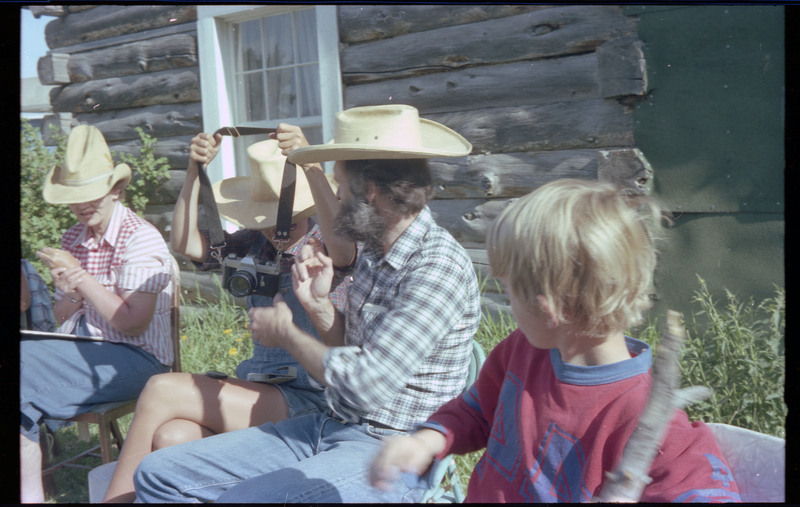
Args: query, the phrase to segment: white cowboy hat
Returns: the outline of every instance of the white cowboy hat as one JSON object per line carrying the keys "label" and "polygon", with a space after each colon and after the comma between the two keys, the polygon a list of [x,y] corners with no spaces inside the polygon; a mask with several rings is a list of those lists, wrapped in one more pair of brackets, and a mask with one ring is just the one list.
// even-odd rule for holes
{"label": "white cowboy hat", "polygon": [[96,127],[85,125],[78,125],[69,133],[63,164],[50,170],[45,180],[42,193],[45,201],[52,204],[69,204],[89,202],[106,196],[118,181],[125,180],[125,186],[129,182],[132,174],[129,166],[123,163],[114,165],[109,148],[102,134]]}
{"label": "white cowboy hat", "polygon": [[468,155],[472,149],[471,144],[456,132],[434,121],[419,118],[417,109],[409,105],[394,104],[388,105],[355,107],[337,113],[335,119],[334,140],[326,144],[303,147],[292,151],[289,156],[290,163],[303,164],[327,161],[348,160],[426,158],[437,157],[458,157]]}
{"label": "white cowboy hat", "polygon": [[[238,226],[243,228],[258,230],[268,229],[276,226],[279,200],[286,157],[282,155],[277,140],[267,140],[252,144],[247,149],[250,166],[250,175],[230,178],[215,183],[212,187],[219,214]],[[317,213],[307,178],[301,168],[296,166],[292,168],[297,171],[292,223],[311,216]]]}

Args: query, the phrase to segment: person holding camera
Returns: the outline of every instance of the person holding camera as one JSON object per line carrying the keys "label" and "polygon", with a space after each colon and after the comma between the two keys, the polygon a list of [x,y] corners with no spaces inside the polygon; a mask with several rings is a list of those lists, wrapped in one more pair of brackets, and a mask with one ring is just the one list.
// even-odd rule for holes
{"label": "person holding camera", "polygon": [[[281,123],[272,139],[253,144],[247,148],[251,175],[222,180],[212,187],[220,215],[241,228],[232,234],[225,232],[225,243],[218,255],[212,252],[208,231],[198,229],[199,164],[207,165],[219,152],[221,136],[202,133],[193,138],[190,147],[190,161],[183,187],[176,204],[170,235],[172,251],[187,256],[200,270],[223,269],[223,287],[236,297],[246,297],[248,309],[270,307],[278,299],[292,307],[295,325],[316,338],[318,334],[293,292],[291,267],[303,248],[325,252],[336,260],[335,280],[327,297],[338,308],[344,308],[347,276],[356,253],[355,243],[334,237],[329,228],[339,204],[330,181],[318,163],[290,169],[297,171],[289,240],[280,243],[274,238],[286,155],[296,148],[308,144],[300,127]],[[134,499],[133,474],[141,459],[154,450],[216,434],[322,411],[327,408],[322,383],[313,377],[281,347],[263,346],[255,340],[253,356],[237,365],[235,379],[215,371],[205,374],[169,373],[153,377],[139,397],[133,421],[103,502],[128,502]],[[319,226],[310,217],[316,213],[319,217]]]}
{"label": "person holding camera", "polygon": [[371,487],[368,478],[369,465],[386,437],[412,431],[440,406],[459,394],[465,386],[472,348],[472,338],[480,322],[480,297],[476,274],[466,250],[444,229],[437,225],[427,204],[434,191],[428,157],[460,157],[470,154],[471,144],[446,126],[420,118],[415,107],[400,105],[355,107],[336,114],[334,142],[295,149],[288,159],[298,165],[332,160],[342,208],[334,220],[336,235],[360,243],[345,311],[336,308],[326,296],[334,273],[332,259],[321,252],[311,253],[307,247],[293,269],[295,292],[323,339],[322,343],[294,323],[294,310],[283,302],[250,311],[253,338],[285,349],[314,376],[323,381],[329,410],[224,434],[155,452],[143,459],[134,477],[138,502],[298,503],[419,501],[426,485],[416,481],[388,493]]}
{"label": "person holding camera", "polygon": [[114,164],[109,148],[100,130],[93,126],[76,125],[69,134],[62,164],[53,168],[46,176],[42,192],[45,201],[52,204],[67,205],[78,221],[62,234],[61,248],[46,247],[35,254],[48,266],[55,288],[53,312],[58,324],[57,336],[25,334],[20,342],[20,399],[21,413],[20,436],[21,496],[22,503],[42,503],[44,499],[42,479],[42,454],[39,443],[41,423],[49,419],[64,420],[89,411],[95,404],[135,399],[151,376],[168,371],[174,357],[169,337],[169,311],[171,296],[171,259],[166,243],[156,228],[123,205],[124,191],[133,174],[127,164]]}

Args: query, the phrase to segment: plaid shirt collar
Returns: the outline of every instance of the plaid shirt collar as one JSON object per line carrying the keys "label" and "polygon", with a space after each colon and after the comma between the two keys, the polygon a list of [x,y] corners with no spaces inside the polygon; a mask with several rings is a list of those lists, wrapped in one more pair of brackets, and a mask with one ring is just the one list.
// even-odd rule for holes
{"label": "plaid shirt collar", "polygon": [[84,225],[82,233],[77,235],[71,247],[75,247],[82,246],[87,249],[92,250],[100,247],[103,242],[110,246],[114,247],[119,236],[125,216],[125,208],[118,200],[115,204],[110,221],[99,243],[95,240],[93,236],[89,234],[89,228]]}
{"label": "plaid shirt collar", "polygon": [[411,255],[415,253],[420,247],[426,234],[435,223],[428,207],[426,206],[400,236],[396,240],[388,252],[384,254],[381,249],[364,247],[364,254],[371,265],[375,265],[379,263],[384,263],[397,270],[406,264]]}

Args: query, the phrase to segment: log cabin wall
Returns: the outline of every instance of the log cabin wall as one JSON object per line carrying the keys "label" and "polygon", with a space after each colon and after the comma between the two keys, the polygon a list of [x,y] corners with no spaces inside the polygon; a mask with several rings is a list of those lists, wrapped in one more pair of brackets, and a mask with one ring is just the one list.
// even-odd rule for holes
{"label": "log cabin wall", "polygon": [[[626,16],[619,6],[484,5],[339,5],[340,52],[345,107],[402,102],[417,107],[423,116],[453,127],[474,145],[473,154],[461,160],[432,160],[437,196],[430,206],[438,221],[466,246],[481,276],[489,272],[483,245],[486,227],[507,202],[553,179],[567,177],[611,179],[644,192],[650,187],[650,169],[634,146],[631,108],[644,94],[644,65],[635,16]],[[50,53],[38,63],[41,83],[62,85],[50,92],[54,115],[45,122],[67,131],[72,124],[86,123],[100,128],[113,152],[138,150],[137,125],[158,139],[155,154],[169,158],[172,178],[152,197],[145,216],[167,236],[173,207],[183,179],[189,141],[202,127],[196,35],[196,7],[191,5],[31,6],[33,14],[56,16],[45,28]],[[505,308],[505,298],[489,285],[488,306]]]}
{"label": "log cabin wall", "polygon": [[78,123],[93,125],[103,133],[112,152],[136,154],[141,146],[135,127],[140,127],[157,140],[154,150],[157,157],[167,157],[170,167],[170,179],[151,196],[145,215],[167,237],[172,213],[188,162],[188,148],[191,138],[202,130],[201,100],[196,35],[196,6],[192,5],[74,5],[52,6],[29,6],[33,14],[55,16],[45,27],[45,36],[50,52],[38,62],[38,74],[43,85],[59,85],[51,91],[50,100],[54,115],[45,118],[42,130],[45,141],[49,142],[51,126],[64,133]]}
{"label": "log cabin wall", "polygon": [[[422,116],[443,123],[466,137],[473,145],[473,153],[464,159],[431,161],[437,193],[430,206],[439,224],[447,228],[469,251],[481,276],[489,275],[484,242],[487,226],[510,200],[523,195],[549,181],[567,177],[612,180],[645,193],[649,190],[652,170],[634,146],[632,108],[642,99],[646,85],[641,44],[637,36],[637,17],[625,15],[619,6],[583,5],[568,6],[518,5],[446,5],[339,5],[340,53],[345,107],[402,102],[417,107]],[[505,298],[489,285],[486,302],[490,309],[496,305],[505,306]]]}

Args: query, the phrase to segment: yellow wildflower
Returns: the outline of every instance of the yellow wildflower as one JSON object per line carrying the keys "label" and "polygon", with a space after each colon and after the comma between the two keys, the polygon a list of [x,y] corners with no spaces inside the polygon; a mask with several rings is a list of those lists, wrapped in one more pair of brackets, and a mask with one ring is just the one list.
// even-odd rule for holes
{"label": "yellow wildflower", "polygon": [[236,348],[231,348],[229,351],[229,355],[233,356],[237,354],[238,353],[238,349]]}
{"label": "yellow wildflower", "polygon": [[223,331],[223,334],[230,334],[232,331],[232,329],[227,329]]}
{"label": "yellow wildflower", "polygon": [[186,335],[182,335],[181,337],[181,341],[182,340],[184,341],[188,339],[188,336]]}

